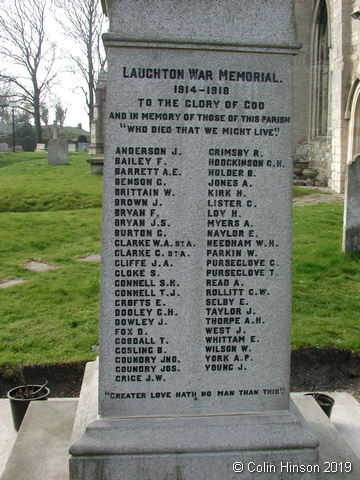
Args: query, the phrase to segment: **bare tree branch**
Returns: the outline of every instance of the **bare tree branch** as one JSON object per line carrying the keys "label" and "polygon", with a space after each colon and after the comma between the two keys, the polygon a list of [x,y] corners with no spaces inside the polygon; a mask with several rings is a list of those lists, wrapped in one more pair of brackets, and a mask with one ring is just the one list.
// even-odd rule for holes
{"label": "bare tree branch", "polygon": [[81,87],[85,95],[86,102],[88,109],[89,125],[93,117],[95,97],[95,89],[96,73],[101,71],[104,66],[106,60],[104,52],[101,48],[100,38],[103,27],[104,16],[101,9],[100,0],[54,0],[54,4],[63,12],[62,16],[58,15],[58,21],[66,35],[76,43],[77,50],[76,54],[72,53],[68,55],[75,68],[74,71],[80,73],[86,83],[86,88]]}
{"label": "bare tree branch", "polygon": [[55,45],[48,42],[45,33],[46,16],[48,0],[7,0],[2,2],[4,6],[0,13],[0,56],[5,60],[7,65],[6,70],[0,73],[0,78],[14,86],[20,99],[30,104],[33,110],[31,113],[34,119],[37,142],[41,142],[41,105],[55,77],[53,70],[55,58]]}

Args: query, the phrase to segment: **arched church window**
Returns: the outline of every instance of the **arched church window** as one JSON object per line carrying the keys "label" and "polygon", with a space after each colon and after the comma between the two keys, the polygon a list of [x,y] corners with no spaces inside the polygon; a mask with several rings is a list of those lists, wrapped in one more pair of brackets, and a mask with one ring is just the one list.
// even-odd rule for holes
{"label": "arched church window", "polygon": [[326,1],[321,0],[319,4],[314,34],[313,55],[313,136],[315,137],[327,135],[328,119],[329,74],[329,53],[328,30],[328,15]]}
{"label": "arched church window", "polygon": [[354,111],[353,123],[352,134],[351,139],[352,137],[352,157],[355,155],[360,154],[360,95],[358,94],[356,98],[356,105]]}

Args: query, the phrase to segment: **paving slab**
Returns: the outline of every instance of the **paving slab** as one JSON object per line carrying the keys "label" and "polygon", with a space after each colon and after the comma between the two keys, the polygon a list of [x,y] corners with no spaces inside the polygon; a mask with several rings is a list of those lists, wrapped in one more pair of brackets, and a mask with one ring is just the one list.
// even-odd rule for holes
{"label": "paving slab", "polygon": [[29,407],[19,431],[12,451],[1,480],[26,480],[30,479],[63,480],[68,480],[68,449],[70,442],[75,414],[78,403],[76,399],[50,399],[43,402],[32,402]]}
{"label": "paving slab", "polygon": [[[329,203],[336,202],[344,200],[344,194],[340,194],[332,191],[327,187],[314,187],[314,193],[298,197],[293,198],[293,206],[306,206],[313,205],[321,203]],[[303,187],[307,190],[311,189],[311,187]]]}
{"label": "paving slab", "polygon": [[20,279],[13,279],[15,280],[10,280],[3,282],[0,283],[0,288],[7,288],[16,285],[21,284],[26,282],[26,280]]}
{"label": "paving slab", "polygon": [[0,433],[0,476],[2,475],[16,439],[18,433],[14,430],[11,412],[10,403],[8,399],[0,399],[0,426],[1,424]]}
{"label": "paving slab", "polygon": [[[311,396],[307,396],[301,393],[294,393],[292,397],[300,411],[301,411],[309,425],[318,438],[320,443],[319,452],[319,460],[318,464],[320,469],[319,475],[313,477],[320,480],[329,478],[331,479],[358,480],[360,477],[360,458],[349,445],[348,441],[349,439],[341,434],[320,407]],[[353,421],[354,432],[358,431],[360,425]],[[347,472],[345,471],[349,466],[351,470]],[[334,405],[333,410],[336,410]]]}
{"label": "paving slab", "polygon": [[91,254],[81,258],[76,259],[78,260],[76,261],[93,262],[100,262],[101,260],[101,255],[99,254]]}
{"label": "paving slab", "polygon": [[26,269],[38,272],[42,272],[50,270],[57,269],[58,267],[47,263],[35,261],[29,261],[24,264],[24,266]]}
{"label": "paving slab", "polygon": [[346,440],[346,441],[359,458],[360,460],[360,403],[351,395],[345,392],[324,392],[331,396],[335,401],[331,417],[331,421],[338,431]]}

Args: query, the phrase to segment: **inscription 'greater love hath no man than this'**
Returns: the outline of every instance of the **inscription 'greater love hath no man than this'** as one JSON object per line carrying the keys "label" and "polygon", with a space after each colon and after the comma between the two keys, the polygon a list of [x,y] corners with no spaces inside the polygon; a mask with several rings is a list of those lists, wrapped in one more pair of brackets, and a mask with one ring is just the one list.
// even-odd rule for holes
{"label": "inscription 'greater love hath no man than this'", "polygon": [[[118,79],[109,79],[108,136],[105,213],[104,253],[103,314],[107,323],[102,342],[103,376],[100,394],[109,408],[130,414],[205,413],[260,410],[265,404],[268,410],[288,401],[287,366],[279,367],[271,376],[271,364],[279,364],[288,353],[288,345],[281,342],[283,329],[287,328],[290,312],[287,290],[290,283],[289,253],[290,193],[291,118],[291,82],[282,67],[284,59],[275,55],[219,54],[176,52],[171,67],[161,52],[151,61],[159,67],[147,67],[146,52],[137,52],[136,65],[126,51],[111,60],[117,65]],[[214,57],[226,67],[214,68]]]}

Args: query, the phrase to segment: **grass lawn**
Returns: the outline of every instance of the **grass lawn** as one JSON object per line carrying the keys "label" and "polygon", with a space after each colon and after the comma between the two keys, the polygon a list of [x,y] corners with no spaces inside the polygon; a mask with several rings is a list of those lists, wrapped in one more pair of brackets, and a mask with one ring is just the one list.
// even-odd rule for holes
{"label": "grass lawn", "polygon": [[90,166],[85,162],[88,157],[88,153],[70,153],[68,165],[48,165],[46,152],[28,153],[27,151],[0,155],[1,188],[0,207],[0,212],[19,212],[65,210],[69,210],[96,207],[101,207],[102,176],[89,176]]}
{"label": "grass lawn", "polygon": [[343,206],[341,202],[326,204],[320,204],[307,207],[295,207],[293,222],[293,314],[292,343],[293,347],[316,346],[316,347],[329,346],[360,352],[360,253],[346,254],[341,252]]}
{"label": "grass lawn", "polygon": [[[90,168],[86,161],[88,154],[69,154],[69,165],[47,165],[46,153],[17,153],[0,155],[1,198],[0,204],[1,239],[0,244],[0,281],[20,278],[26,280],[24,284],[0,290],[0,365],[33,364],[88,360],[96,356],[91,347],[98,342],[99,263],[81,262],[75,260],[90,253],[100,253],[102,177],[89,175]],[[24,263],[30,260],[44,261],[60,268],[40,273],[24,269]]]}
{"label": "grass lawn", "polygon": [[[48,166],[45,153],[11,154],[0,155],[1,196],[0,201],[1,236],[0,241],[0,281],[20,278],[26,280],[24,284],[0,290],[0,365],[35,364],[92,360],[96,355],[92,347],[97,341],[99,297],[99,263],[79,262],[75,259],[90,253],[100,253],[102,177],[89,175],[90,168],[86,162],[87,154],[70,154],[70,165]],[[332,203],[305,207],[294,207],[293,312],[292,347],[317,346],[331,346],[360,352],[359,325],[360,295],[360,255],[344,255],[341,251],[342,203]],[[50,263],[60,268],[41,273],[30,271],[24,268],[24,263],[30,260],[37,260]]]}
{"label": "grass lawn", "polygon": [[300,197],[313,194],[330,194],[330,192],[325,191],[317,189],[318,188],[310,188],[295,186],[293,186],[293,197]]}

